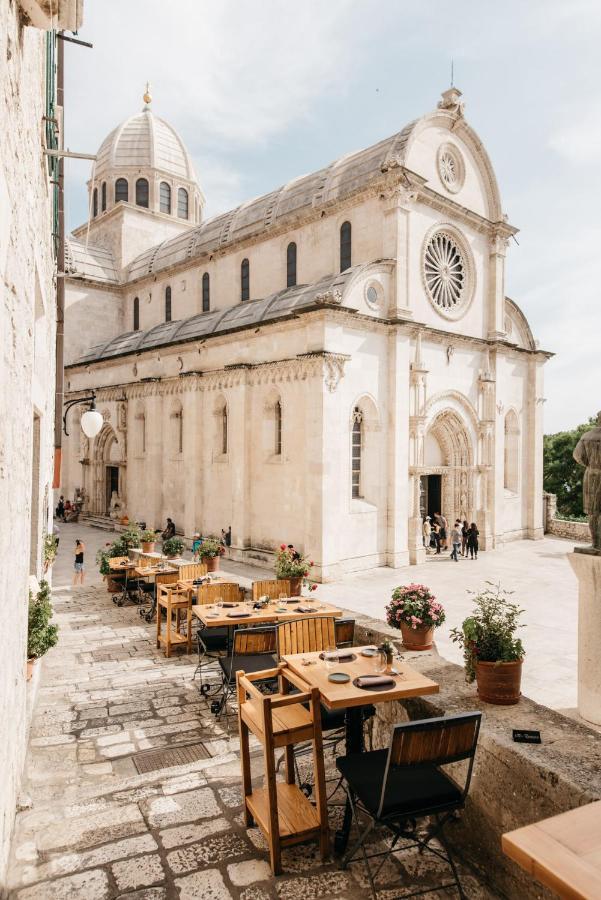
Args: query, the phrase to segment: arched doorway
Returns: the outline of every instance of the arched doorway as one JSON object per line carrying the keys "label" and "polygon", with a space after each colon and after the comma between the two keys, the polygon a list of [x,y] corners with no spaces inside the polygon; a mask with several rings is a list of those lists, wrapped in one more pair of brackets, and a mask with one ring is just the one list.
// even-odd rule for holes
{"label": "arched doorway", "polygon": [[97,515],[108,516],[114,511],[116,500],[122,509],[125,501],[125,463],[123,459],[122,449],[115,432],[106,421],[94,442],[92,464],[92,484],[91,511]]}
{"label": "arched doorway", "polygon": [[473,520],[475,509],[474,476],[476,471],[473,445],[466,425],[456,410],[448,408],[441,411],[434,417],[426,431],[424,438],[424,456],[420,474],[420,512],[422,516],[433,516],[435,512],[442,512],[450,522],[456,518]]}

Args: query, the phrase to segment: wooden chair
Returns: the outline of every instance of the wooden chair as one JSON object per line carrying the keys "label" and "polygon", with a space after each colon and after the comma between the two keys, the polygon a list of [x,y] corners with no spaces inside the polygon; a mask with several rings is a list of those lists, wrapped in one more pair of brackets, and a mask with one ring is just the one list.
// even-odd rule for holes
{"label": "wooden chair", "polygon": [[169,573],[157,573],[152,582],[141,582],[142,590],[147,594],[151,596],[151,602],[150,607],[140,610],[140,615],[144,616],[147,622],[152,622],[155,615],[157,604],[157,593],[160,585],[172,585],[177,583],[179,576],[177,572]]}
{"label": "wooden chair", "polygon": [[[157,584],[156,622],[157,634],[157,648],[164,644],[166,657],[170,657],[172,645],[186,644],[187,653],[191,653],[192,641],[192,628],[191,597],[188,589],[179,587],[175,584],[167,584]],[[185,612],[186,634],[181,634],[180,629],[181,622],[185,620],[180,614]],[[163,610],[166,614],[165,628],[164,633],[162,628]],[[172,619],[175,612],[175,627]]]}
{"label": "wooden chair", "polygon": [[[198,662],[193,677],[199,676],[199,690],[202,695],[208,694],[211,685],[203,681],[203,670],[214,664],[221,655],[227,651],[228,646],[229,630],[226,626],[207,628],[200,626],[197,631]],[[198,587],[196,603],[200,605],[214,604],[220,597],[224,602],[237,603],[243,599],[243,589],[236,583],[227,583],[221,582],[217,584],[204,584]]]}
{"label": "wooden chair", "polygon": [[267,669],[271,670],[276,664],[276,638],[275,627],[271,625],[253,628],[235,628],[230,652],[227,657],[220,657],[218,661],[222,674],[222,694],[220,702],[216,700],[212,710],[218,718],[225,713],[227,730],[229,734],[229,716],[227,707],[228,699],[236,692],[236,673],[240,671],[251,674]]}
{"label": "wooden chair", "polygon": [[199,605],[214,604],[220,598],[225,602],[240,602],[243,598],[243,590],[237,583],[231,582],[221,582],[217,584],[204,584],[199,586],[197,594],[197,601]]}
{"label": "wooden chair", "polygon": [[355,620],[350,618],[339,618],[335,620],[335,642],[337,648],[341,648],[352,647],[354,644]]}
{"label": "wooden chair", "polygon": [[[321,736],[319,690],[308,686],[284,667],[278,666],[269,670],[252,674],[237,673],[238,712],[245,823],[249,828],[255,821],[261,830],[269,846],[271,867],[274,875],[281,874],[281,849],[314,838],[319,841],[322,862],[329,856],[329,842],[323,754]],[[310,742],[312,746],[316,789],[316,807],[311,803],[295,783],[293,759],[293,746],[297,741]],[[249,739],[250,731],[262,745],[265,765],[265,787],[253,790],[251,773]],[[256,679],[279,678],[280,694],[264,696],[255,685]],[[277,782],[274,755],[275,748],[285,749],[285,781]],[[290,684],[301,693],[289,694]]]}
{"label": "wooden chair", "polygon": [[159,560],[155,557],[150,556],[145,554],[140,554],[138,564],[140,568],[150,567],[156,565]]}
{"label": "wooden chair", "polygon": [[336,647],[334,617],[328,616],[314,616],[282,622],[277,625],[277,645],[279,658],[287,654],[305,653],[330,649]]}
{"label": "wooden chair", "polygon": [[260,597],[266,595],[271,599],[278,599],[281,593],[290,598],[291,584],[290,579],[277,579],[275,580],[255,581],[252,585],[252,599],[254,603]]}
{"label": "wooden chair", "polygon": [[200,563],[194,563],[185,565],[179,567],[179,580],[195,580],[206,576],[208,570],[206,564]]}
{"label": "wooden chair", "polygon": [[[369,863],[370,859],[417,847],[421,854],[425,849],[447,862],[452,871],[454,881],[428,889],[434,892],[450,887],[458,890],[460,897],[465,898],[456,867],[443,833],[445,826],[464,805],[469,790],[482,713],[471,712],[445,717],[406,722],[393,727],[389,749],[350,754],[337,759],[336,764],[343,778],[352,813],[359,830],[359,839],[343,860],[342,867],[346,867],[360,850],[366,866],[373,897],[377,897],[375,880],[380,867],[373,874]],[[378,826],[387,828],[393,834],[393,841],[384,851],[368,854],[364,845],[366,838]],[[452,774],[442,770],[444,766],[465,762],[463,777],[457,765],[453,765]],[[360,825],[359,812],[369,819],[367,827]],[[428,846],[434,838],[443,848]],[[424,832],[422,819],[429,819],[428,829]]]}

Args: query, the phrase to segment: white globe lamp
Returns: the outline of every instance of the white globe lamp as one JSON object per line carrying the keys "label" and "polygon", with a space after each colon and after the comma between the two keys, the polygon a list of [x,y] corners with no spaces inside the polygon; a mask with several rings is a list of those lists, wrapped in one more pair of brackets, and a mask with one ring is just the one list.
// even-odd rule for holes
{"label": "white globe lamp", "polygon": [[98,435],[103,425],[103,417],[101,413],[93,407],[81,415],[81,427],[86,437],[93,438]]}

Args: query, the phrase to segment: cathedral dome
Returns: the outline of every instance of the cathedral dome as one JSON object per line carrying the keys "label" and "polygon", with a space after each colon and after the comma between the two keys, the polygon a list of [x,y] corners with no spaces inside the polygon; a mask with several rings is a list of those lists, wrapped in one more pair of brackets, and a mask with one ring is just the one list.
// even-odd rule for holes
{"label": "cathedral dome", "polygon": [[205,200],[197,182],[191,158],[179,134],[168,122],[153,113],[150,106],[151,99],[148,89],[144,97],[145,105],[142,111],[128,118],[110,132],[100,146],[89,183],[91,219],[99,218],[122,204],[148,210],[153,214],[179,221],[181,225],[198,224],[201,220]]}

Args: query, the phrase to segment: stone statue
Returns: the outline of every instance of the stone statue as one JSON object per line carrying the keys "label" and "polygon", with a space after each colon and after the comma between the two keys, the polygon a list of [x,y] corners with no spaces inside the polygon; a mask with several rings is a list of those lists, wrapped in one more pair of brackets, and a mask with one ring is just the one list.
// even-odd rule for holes
{"label": "stone statue", "polygon": [[115,520],[119,519],[124,516],[124,505],[116,491],[113,491],[111,497],[109,513],[110,518]]}
{"label": "stone statue", "polygon": [[589,524],[592,540],[592,549],[601,555],[601,412],[599,412],[596,421],[596,426],[584,434],[579,441],[574,451],[573,456],[578,463],[586,467],[583,484],[583,493],[584,509],[589,517]]}

